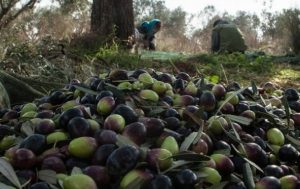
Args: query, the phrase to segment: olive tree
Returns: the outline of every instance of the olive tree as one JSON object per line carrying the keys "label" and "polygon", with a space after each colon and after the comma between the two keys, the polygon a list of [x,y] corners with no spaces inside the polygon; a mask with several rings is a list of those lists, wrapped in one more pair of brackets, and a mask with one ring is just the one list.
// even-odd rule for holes
{"label": "olive tree", "polygon": [[32,9],[37,2],[39,0],[0,0],[0,30],[6,27],[14,20],[24,12],[29,9]]}
{"label": "olive tree", "polygon": [[133,0],[93,0],[92,6],[91,19],[91,31],[99,36],[99,37],[106,38],[111,36],[119,38],[121,40],[127,40],[129,36],[133,35],[134,27],[133,4]]}

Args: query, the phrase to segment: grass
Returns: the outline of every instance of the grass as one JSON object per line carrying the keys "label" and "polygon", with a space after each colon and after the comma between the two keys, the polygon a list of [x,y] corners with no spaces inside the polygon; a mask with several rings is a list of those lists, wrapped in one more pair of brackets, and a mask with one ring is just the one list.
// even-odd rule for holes
{"label": "grass", "polygon": [[[253,81],[259,85],[265,82],[270,81],[275,83],[284,88],[291,87],[300,88],[300,59],[298,64],[293,64],[285,63],[290,59],[283,57],[277,57],[256,53],[249,53],[243,54],[239,53],[227,54],[187,54],[172,52],[168,52],[154,51],[156,52],[142,51],[139,55],[133,54],[120,50],[116,47],[106,47],[99,50],[95,57],[104,61],[103,68],[109,67],[110,69],[119,68],[130,70],[133,70],[139,68],[152,68],[159,71],[172,73],[176,73],[181,71],[189,73],[192,76],[208,78],[220,82],[227,82],[236,81],[244,85],[249,85]],[[99,71],[106,71],[104,69]]]}
{"label": "grass", "polygon": [[280,86],[285,87],[294,86],[300,89],[300,66],[292,66],[288,64],[284,64],[277,66],[277,70],[278,70],[277,74],[270,78],[270,81],[272,81],[279,84]]}
{"label": "grass", "polygon": [[258,84],[261,84],[265,82],[270,81],[275,83],[284,88],[293,87],[300,88],[300,60],[298,64],[292,64],[284,62],[274,62],[274,57],[272,58],[268,56],[261,56],[254,58],[248,57],[244,55],[207,55],[204,57],[200,54],[201,60],[194,60],[193,62],[196,68],[200,71],[201,75],[218,75],[221,81],[226,82],[226,78],[230,81],[236,81],[244,85],[249,85],[251,81],[253,81]]}
{"label": "grass", "polygon": [[[132,70],[140,68],[152,68],[159,71],[171,73],[186,72],[195,77],[204,77],[214,82],[227,82],[236,81],[244,85],[248,85],[253,81],[258,85],[268,81],[273,82],[284,88],[291,87],[300,88],[300,57],[278,57],[252,52],[248,52],[244,54],[237,53],[220,55],[216,54],[207,54],[203,53],[195,54],[188,54],[173,52],[151,51],[143,51],[139,54],[132,54],[119,48],[118,44],[114,44],[110,46],[103,46],[93,53],[75,53],[80,60],[75,60],[67,56],[60,57],[52,60],[42,61],[34,50],[29,49],[25,52],[15,52],[19,57],[10,56],[6,59],[2,59],[2,65],[13,62],[17,67],[26,57],[26,66],[23,68],[30,72],[28,75],[37,75],[53,77],[57,76],[55,70],[60,70],[60,75],[64,74],[65,80],[75,78],[79,79],[83,81],[92,75],[96,75],[102,72],[108,72],[113,69],[120,68],[128,70]],[[46,65],[48,69],[41,73],[40,68],[45,68]],[[58,77],[60,82],[64,78]],[[292,62],[292,64],[286,62]],[[23,74],[21,71],[19,74]]]}

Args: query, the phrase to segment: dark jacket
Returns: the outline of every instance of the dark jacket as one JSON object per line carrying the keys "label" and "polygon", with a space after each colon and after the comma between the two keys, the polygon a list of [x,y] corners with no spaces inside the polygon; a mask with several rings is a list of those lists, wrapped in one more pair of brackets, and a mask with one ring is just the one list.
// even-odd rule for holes
{"label": "dark jacket", "polygon": [[233,24],[226,21],[220,20],[219,20],[214,23],[214,27],[212,32],[211,41],[211,48],[212,52],[230,52],[228,53],[235,52],[243,52],[248,48],[245,44],[244,38],[240,30]]}

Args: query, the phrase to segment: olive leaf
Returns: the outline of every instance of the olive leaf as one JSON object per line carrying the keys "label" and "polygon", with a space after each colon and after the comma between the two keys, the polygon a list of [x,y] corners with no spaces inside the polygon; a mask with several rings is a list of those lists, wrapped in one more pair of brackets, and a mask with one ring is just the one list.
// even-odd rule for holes
{"label": "olive leaf", "polygon": [[15,186],[20,189],[22,188],[22,187],[18,178],[13,168],[9,162],[3,158],[0,158],[0,171],[2,174],[4,176]]}
{"label": "olive leaf", "polygon": [[198,81],[196,84],[197,88],[203,91],[204,90],[206,89],[205,79],[203,77],[199,80]]}
{"label": "olive leaf", "polygon": [[93,95],[97,95],[98,93],[90,89],[77,85],[73,85],[74,87],[80,91],[84,92],[85,93]]}
{"label": "olive leaf", "polygon": [[[112,82],[116,83],[129,82],[133,82],[137,80],[135,79],[128,79],[124,80],[115,80]],[[106,82],[106,84],[107,84],[107,83]]]}
{"label": "olive leaf", "polygon": [[271,114],[258,111],[254,111],[255,115],[258,117],[264,118],[268,120],[273,124],[276,126],[279,126],[274,118],[276,116],[272,114]]}
{"label": "olive leaf", "polygon": [[298,140],[293,137],[289,135],[285,135],[286,139],[287,139],[292,143],[297,146],[300,147],[300,140]]}
{"label": "olive leaf", "polygon": [[189,136],[185,138],[185,139],[182,143],[180,147],[180,151],[184,151],[188,150],[190,146],[193,142],[197,136],[199,134],[196,132],[192,132]]}
{"label": "olive leaf", "polygon": [[34,134],[33,124],[30,120],[25,122],[22,124],[20,131],[21,129],[21,132],[25,133],[27,136],[30,136]]}
{"label": "olive leaf", "polygon": [[126,189],[140,189],[144,182],[144,179],[142,177],[138,177],[136,178],[125,187],[123,188]]}
{"label": "olive leaf", "polygon": [[204,124],[202,119],[200,119],[192,113],[188,111],[185,109],[183,112],[183,114],[185,114],[189,116],[193,121],[201,127],[203,127]]}
{"label": "olive leaf", "polygon": [[84,107],[85,112],[86,112],[88,117],[91,118],[92,117],[91,108],[89,107]]}
{"label": "olive leaf", "polygon": [[210,157],[205,155],[194,153],[190,153],[186,152],[188,153],[180,153],[167,158],[168,160],[168,158],[172,158],[176,160],[180,160],[191,161],[196,162],[209,161],[210,159]]}
{"label": "olive leaf", "polygon": [[63,180],[60,180],[59,178],[58,183],[61,189],[62,187],[63,189]]}
{"label": "olive leaf", "polygon": [[[230,120],[229,119],[229,124],[231,127],[236,137],[240,142],[241,140],[241,139],[238,133],[235,128],[232,124]],[[238,143],[240,144],[242,149],[242,153],[246,154],[244,144],[243,146],[243,142]]]}
{"label": "olive leaf", "polygon": [[290,117],[291,117],[290,113],[290,109],[288,104],[287,97],[284,95],[282,98],[282,103],[285,109],[287,122],[288,126],[289,128],[290,126]]}
{"label": "olive leaf", "polygon": [[243,143],[238,135],[238,137],[237,137],[229,132],[224,128],[222,127],[224,133],[231,139],[238,143],[242,144]]}
{"label": "olive leaf", "polygon": [[79,95],[75,100],[76,105],[77,104],[80,104],[80,99],[81,99]]}
{"label": "olive leaf", "polygon": [[270,144],[268,143],[266,143],[267,148],[269,149],[271,153],[276,154],[274,150]]}
{"label": "olive leaf", "polygon": [[202,179],[207,177],[210,175],[208,173],[204,173],[204,172],[197,170],[199,171],[194,171],[194,172],[197,176],[198,180],[200,177]]}
{"label": "olive leaf", "polygon": [[225,99],[221,105],[216,112],[215,115],[219,115],[218,114],[224,106],[224,104],[225,106],[227,102],[228,103],[234,96],[239,94],[240,93],[247,88],[242,88],[232,93],[229,97]]}
{"label": "olive leaf", "polygon": [[138,108],[137,107],[134,101],[134,99],[130,99],[132,100],[126,100],[125,103],[126,105],[134,109]]}
{"label": "olive leaf", "polygon": [[28,179],[24,184],[23,182],[21,187],[24,188],[29,184],[30,184],[31,180],[32,179]]}
{"label": "olive leaf", "polygon": [[0,188],[3,189],[17,189],[15,187],[9,186],[5,184],[0,182]]}
{"label": "olive leaf", "polygon": [[[212,121],[209,123],[208,128],[211,127],[211,126],[213,122],[217,117],[216,115],[218,115],[223,107],[225,107],[223,106],[231,100],[229,99],[231,99],[236,95],[240,93],[244,90],[246,89],[244,88],[242,88],[238,90],[233,93],[227,98],[226,98],[218,109],[215,113],[215,115]],[[241,140],[237,140],[234,136],[230,135],[231,134],[227,132],[223,126],[221,126],[221,127],[226,134],[234,140],[236,141],[240,141]]]}
{"label": "olive leaf", "polygon": [[107,83],[105,83],[106,87],[105,85],[105,89],[111,91],[114,95],[116,98],[120,99],[124,99],[125,97],[125,93],[121,90],[120,90],[115,86],[111,84]]}
{"label": "olive leaf", "polygon": [[115,137],[117,138],[116,145],[120,147],[124,146],[129,145],[133,146],[138,147],[136,144],[127,137],[123,136],[119,134]]}
{"label": "olive leaf", "polygon": [[242,180],[242,178],[238,177],[241,175],[237,175],[233,173],[231,174],[230,175],[230,181],[234,182],[238,183],[236,182],[241,182]]}
{"label": "olive leaf", "polygon": [[249,163],[244,163],[243,166],[242,170],[243,174],[244,183],[245,183],[247,189],[253,189],[255,188],[255,184],[252,171],[250,167]]}
{"label": "olive leaf", "polygon": [[259,95],[261,101],[264,107],[265,105],[266,107],[266,103],[263,97],[261,96],[263,95]]}
{"label": "olive leaf", "polygon": [[201,105],[197,111],[193,113],[193,115],[200,118],[204,116],[203,115],[205,111],[204,112],[204,107],[202,106]]}
{"label": "olive leaf", "polygon": [[[229,132],[221,125],[220,125],[223,131],[227,136],[233,140],[238,143],[243,143],[239,138],[238,136],[238,138],[233,135]],[[215,119],[217,119],[218,116],[214,116],[212,119],[212,120],[209,125],[208,127],[211,127],[212,124]]]}
{"label": "olive leaf", "polygon": [[220,66],[224,75],[225,81],[227,86],[229,84],[228,77],[227,77],[225,69],[222,63],[221,62]]}
{"label": "olive leaf", "polygon": [[177,160],[179,161],[174,161],[172,166],[171,167],[167,169],[162,172],[161,173],[161,174],[165,174],[170,171],[175,169],[186,165],[191,164],[191,162],[182,160]]}
{"label": "olive leaf", "polygon": [[264,173],[264,171],[256,164],[247,158],[246,159],[245,155],[241,154],[238,149],[235,149],[237,148],[233,145],[231,145],[232,147],[241,158],[247,162],[252,166],[256,168],[256,169],[262,173]]}
{"label": "olive leaf", "polygon": [[161,107],[154,107],[156,108],[152,108],[150,112],[148,114],[149,117],[153,117],[158,115],[165,111],[165,109]]}
{"label": "olive leaf", "polygon": [[251,85],[253,92],[253,93],[255,96],[258,92],[257,86],[256,85],[254,81],[252,79],[251,84]]}
{"label": "olive leaf", "polygon": [[214,150],[214,153],[217,154],[222,154],[228,156],[232,155],[231,154],[230,149],[221,149],[219,150]]}
{"label": "olive leaf", "polygon": [[203,122],[203,126],[200,126],[198,130],[197,135],[194,140],[193,143],[194,144],[198,143],[198,142],[200,139],[203,133],[204,124]]}
{"label": "olive leaf", "polygon": [[225,114],[224,116],[225,116],[231,120],[231,121],[239,123],[243,125],[250,125],[252,121],[252,120],[246,117],[233,115],[229,114]]}
{"label": "olive leaf", "polygon": [[42,170],[38,171],[38,179],[39,179],[48,183],[49,184],[55,184],[57,183],[56,172],[52,170]]}
{"label": "olive leaf", "polygon": [[232,123],[230,119],[229,119],[228,123],[231,127],[235,135],[238,140],[241,140],[239,135]]}
{"label": "olive leaf", "polygon": [[242,159],[247,162],[258,170],[262,173],[264,173],[262,169],[257,165],[246,157],[244,156],[246,155],[241,154],[234,146],[233,144],[232,146],[233,148]]}
{"label": "olive leaf", "polygon": [[171,65],[176,71],[178,73],[180,73],[180,69],[177,68],[173,62],[172,59],[168,58],[168,61]]}

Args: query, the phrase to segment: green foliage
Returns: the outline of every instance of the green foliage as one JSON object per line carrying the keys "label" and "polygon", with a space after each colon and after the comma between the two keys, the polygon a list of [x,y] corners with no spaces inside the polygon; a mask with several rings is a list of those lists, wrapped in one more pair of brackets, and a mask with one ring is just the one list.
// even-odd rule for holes
{"label": "green foliage", "polygon": [[88,7],[89,9],[91,5],[91,1],[87,0],[56,0],[54,1],[58,2],[61,8],[63,13],[66,14],[70,14],[85,10],[87,10]]}
{"label": "green foliage", "polygon": [[211,83],[216,84],[220,82],[220,77],[217,75],[213,75],[209,76],[206,76],[205,79]]}
{"label": "green foliage", "polygon": [[272,69],[272,58],[269,56],[258,56],[255,60],[250,63],[250,66],[252,66],[252,70],[260,74],[263,73],[267,73],[272,74],[274,73]]}
{"label": "green foliage", "polygon": [[146,20],[149,20],[154,18],[155,17],[159,18],[162,20],[166,20],[169,10],[166,8],[164,0],[134,0],[133,2],[134,12],[134,16],[137,23],[140,23]]}
{"label": "green foliage", "polygon": [[195,65],[198,71],[205,76],[210,80],[215,81],[219,81],[219,79],[225,81],[224,73],[227,73],[233,79],[249,79],[249,74],[244,73],[262,74],[271,76],[274,72],[272,60],[272,57],[264,55],[262,56],[251,56],[250,54],[234,53],[229,54],[201,54],[191,58],[195,61],[199,63]]}
{"label": "green foliage", "polygon": [[37,0],[29,0],[25,1],[21,0],[0,0],[0,31],[3,29],[7,28],[11,22],[15,21],[21,14],[27,11],[32,8],[36,4]]}
{"label": "green foliage", "polygon": [[90,58],[93,58],[98,59],[102,61],[103,66],[107,66],[111,68],[116,67],[120,67],[124,68],[133,69],[144,66],[144,62],[142,65],[140,57],[136,54],[128,53],[128,50],[121,48],[119,44],[114,41],[112,45],[107,45],[101,46],[95,55],[90,56]]}
{"label": "green foliage", "polygon": [[165,20],[165,22],[163,26],[166,28],[166,32],[174,36],[181,36],[185,34],[186,28],[186,22],[187,12],[186,12],[180,7],[177,8],[170,12],[169,16],[167,20]]}

